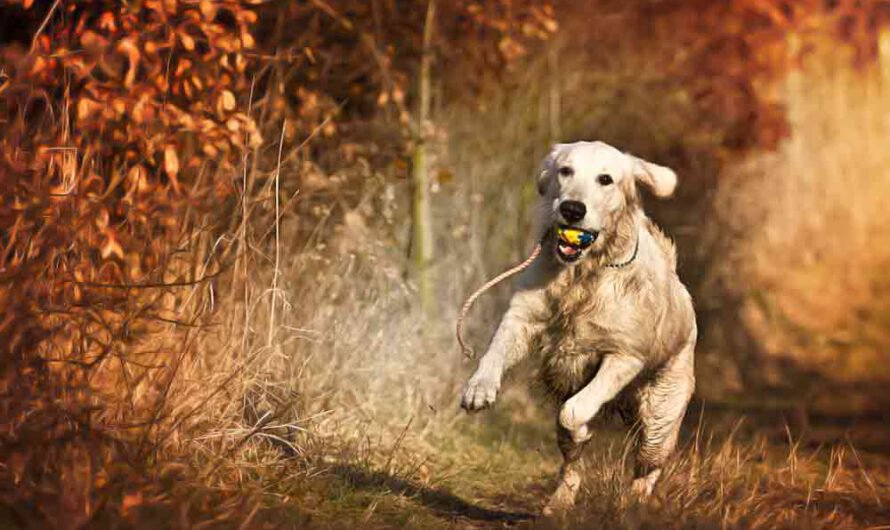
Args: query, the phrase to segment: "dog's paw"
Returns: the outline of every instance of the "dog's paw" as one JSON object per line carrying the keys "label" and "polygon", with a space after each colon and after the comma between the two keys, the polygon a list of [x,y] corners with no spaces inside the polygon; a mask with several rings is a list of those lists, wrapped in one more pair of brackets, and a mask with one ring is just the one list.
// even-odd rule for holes
{"label": "dog's paw", "polygon": [[556,489],[543,509],[541,515],[546,518],[554,518],[566,515],[570,509],[574,506],[581,482],[581,476],[575,471],[566,471],[561,477]]}
{"label": "dog's paw", "polygon": [[640,500],[647,500],[652,496],[655,485],[662,474],[662,468],[656,468],[648,473],[647,475],[634,479],[631,486],[632,493]]}
{"label": "dog's paw", "polygon": [[655,484],[644,477],[640,478],[634,479],[631,485],[631,493],[640,500],[647,500],[652,495]]}
{"label": "dog's paw", "polygon": [[466,384],[463,390],[461,400],[461,407],[469,412],[481,410],[489,407],[494,404],[500,385],[500,380],[491,377],[474,375]]}
{"label": "dog's paw", "polygon": [[553,496],[541,510],[541,516],[545,519],[557,520],[566,517],[575,504],[573,502]]}
{"label": "dog's paw", "polygon": [[570,399],[562,406],[559,416],[559,423],[561,427],[570,433],[572,440],[576,443],[580,443],[589,440],[592,436],[588,425],[592,418],[587,415],[577,403]]}

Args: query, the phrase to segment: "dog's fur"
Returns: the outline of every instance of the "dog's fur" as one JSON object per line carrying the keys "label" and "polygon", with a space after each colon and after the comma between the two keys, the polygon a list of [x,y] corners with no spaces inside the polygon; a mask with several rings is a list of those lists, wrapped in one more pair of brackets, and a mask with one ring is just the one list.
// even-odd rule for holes
{"label": "dog's fur", "polygon": [[[650,494],[664,463],[676,445],[679,428],[694,387],[693,357],[696,338],[696,324],[690,295],[677,277],[675,247],[643,213],[636,185],[645,184],[657,197],[671,196],[677,179],[672,170],[641,160],[600,142],[556,144],[544,161],[538,183],[542,204],[539,227],[543,252],[520,277],[509,306],[479,366],[462,391],[462,406],[470,412],[490,406],[495,400],[504,372],[531,352],[540,355],[540,379],[561,404],[557,425],[557,440],[564,457],[559,483],[544,512],[550,514],[572,506],[581,481],[577,467],[583,447],[591,437],[590,422],[607,402],[617,405],[623,416],[640,423],[634,491],[645,496]],[[558,207],[566,200],[581,201],[586,207],[586,216],[570,226],[598,233],[595,241],[575,262],[567,263],[556,251],[555,225],[567,225]]]}

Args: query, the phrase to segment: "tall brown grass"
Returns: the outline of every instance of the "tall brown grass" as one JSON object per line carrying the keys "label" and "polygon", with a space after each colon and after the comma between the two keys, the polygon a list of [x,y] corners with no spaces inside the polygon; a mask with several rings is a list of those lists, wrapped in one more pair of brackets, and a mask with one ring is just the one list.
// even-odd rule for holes
{"label": "tall brown grass", "polygon": [[790,437],[785,447],[762,436],[738,438],[739,421],[730,431],[716,433],[700,426],[689,434],[687,441],[669,467],[654,500],[642,504],[627,494],[625,469],[621,462],[627,454],[627,442],[605,443],[588,458],[588,484],[583,502],[571,526],[585,528],[607,527],[620,528],[739,528],[762,529],[793,528],[833,529],[880,528],[886,521],[886,492],[882,488],[888,477],[868,473],[854,447],[844,445],[831,448],[808,448]]}

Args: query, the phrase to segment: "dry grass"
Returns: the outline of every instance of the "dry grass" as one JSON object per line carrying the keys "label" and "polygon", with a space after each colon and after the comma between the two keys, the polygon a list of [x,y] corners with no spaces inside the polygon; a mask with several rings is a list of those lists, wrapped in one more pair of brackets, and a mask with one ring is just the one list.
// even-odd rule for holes
{"label": "dry grass", "polygon": [[614,446],[600,454],[594,464],[594,483],[584,507],[590,511],[579,517],[588,521],[611,521],[606,526],[626,528],[859,528],[888,522],[886,486],[888,478],[886,471],[866,470],[851,446],[840,446],[831,448],[805,449],[799,441],[790,440],[784,445],[760,436],[739,440],[734,439],[734,431],[707,434],[700,428],[694,432],[671,466],[654,499],[642,505],[626,496],[626,477],[609,462],[621,455]]}
{"label": "dry grass", "polygon": [[[371,435],[348,444],[315,442],[303,446],[308,451],[296,459],[283,459],[275,447],[253,445],[251,462],[239,464],[243,489],[263,500],[251,525],[260,528],[264,525],[305,528],[498,528],[515,525],[521,528],[767,528],[879,529],[890,523],[890,463],[883,457],[858,451],[848,444],[816,448],[796,439],[772,439],[738,429],[712,431],[690,420],[683,445],[652,500],[643,504],[627,495],[629,445],[623,431],[601,430],[586,459],[586,480],[576,509],[563,520],[543,520],[536,517],[554,482],[559,457],[548,430],[550,418],[527,405],[528,396],[514,387],[500,409],[422,434],[409,427],[394,435]],[[225,522],[241,521],[244,515],[232,513]]]}

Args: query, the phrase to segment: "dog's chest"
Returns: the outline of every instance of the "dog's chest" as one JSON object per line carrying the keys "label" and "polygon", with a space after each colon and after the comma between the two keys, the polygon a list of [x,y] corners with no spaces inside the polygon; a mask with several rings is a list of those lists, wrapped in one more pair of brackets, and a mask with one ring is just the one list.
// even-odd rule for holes
{"label": "dog's chest", "polygon": [[569,278],[547,291],[547,313],[542,316],[544,325],[536,344],[541,355],[541,365],[540,374],[545,385],[557,398],[564,399],[578,391],[593,378],[603,355],[610,352],[626,350],[630,345],[625,343],[633,337],[641,338],[637,323],[632,316],[635,312],[633,300],[633,287],[621,282],[606,281],[596,278],[589,280],[582,288]]}

